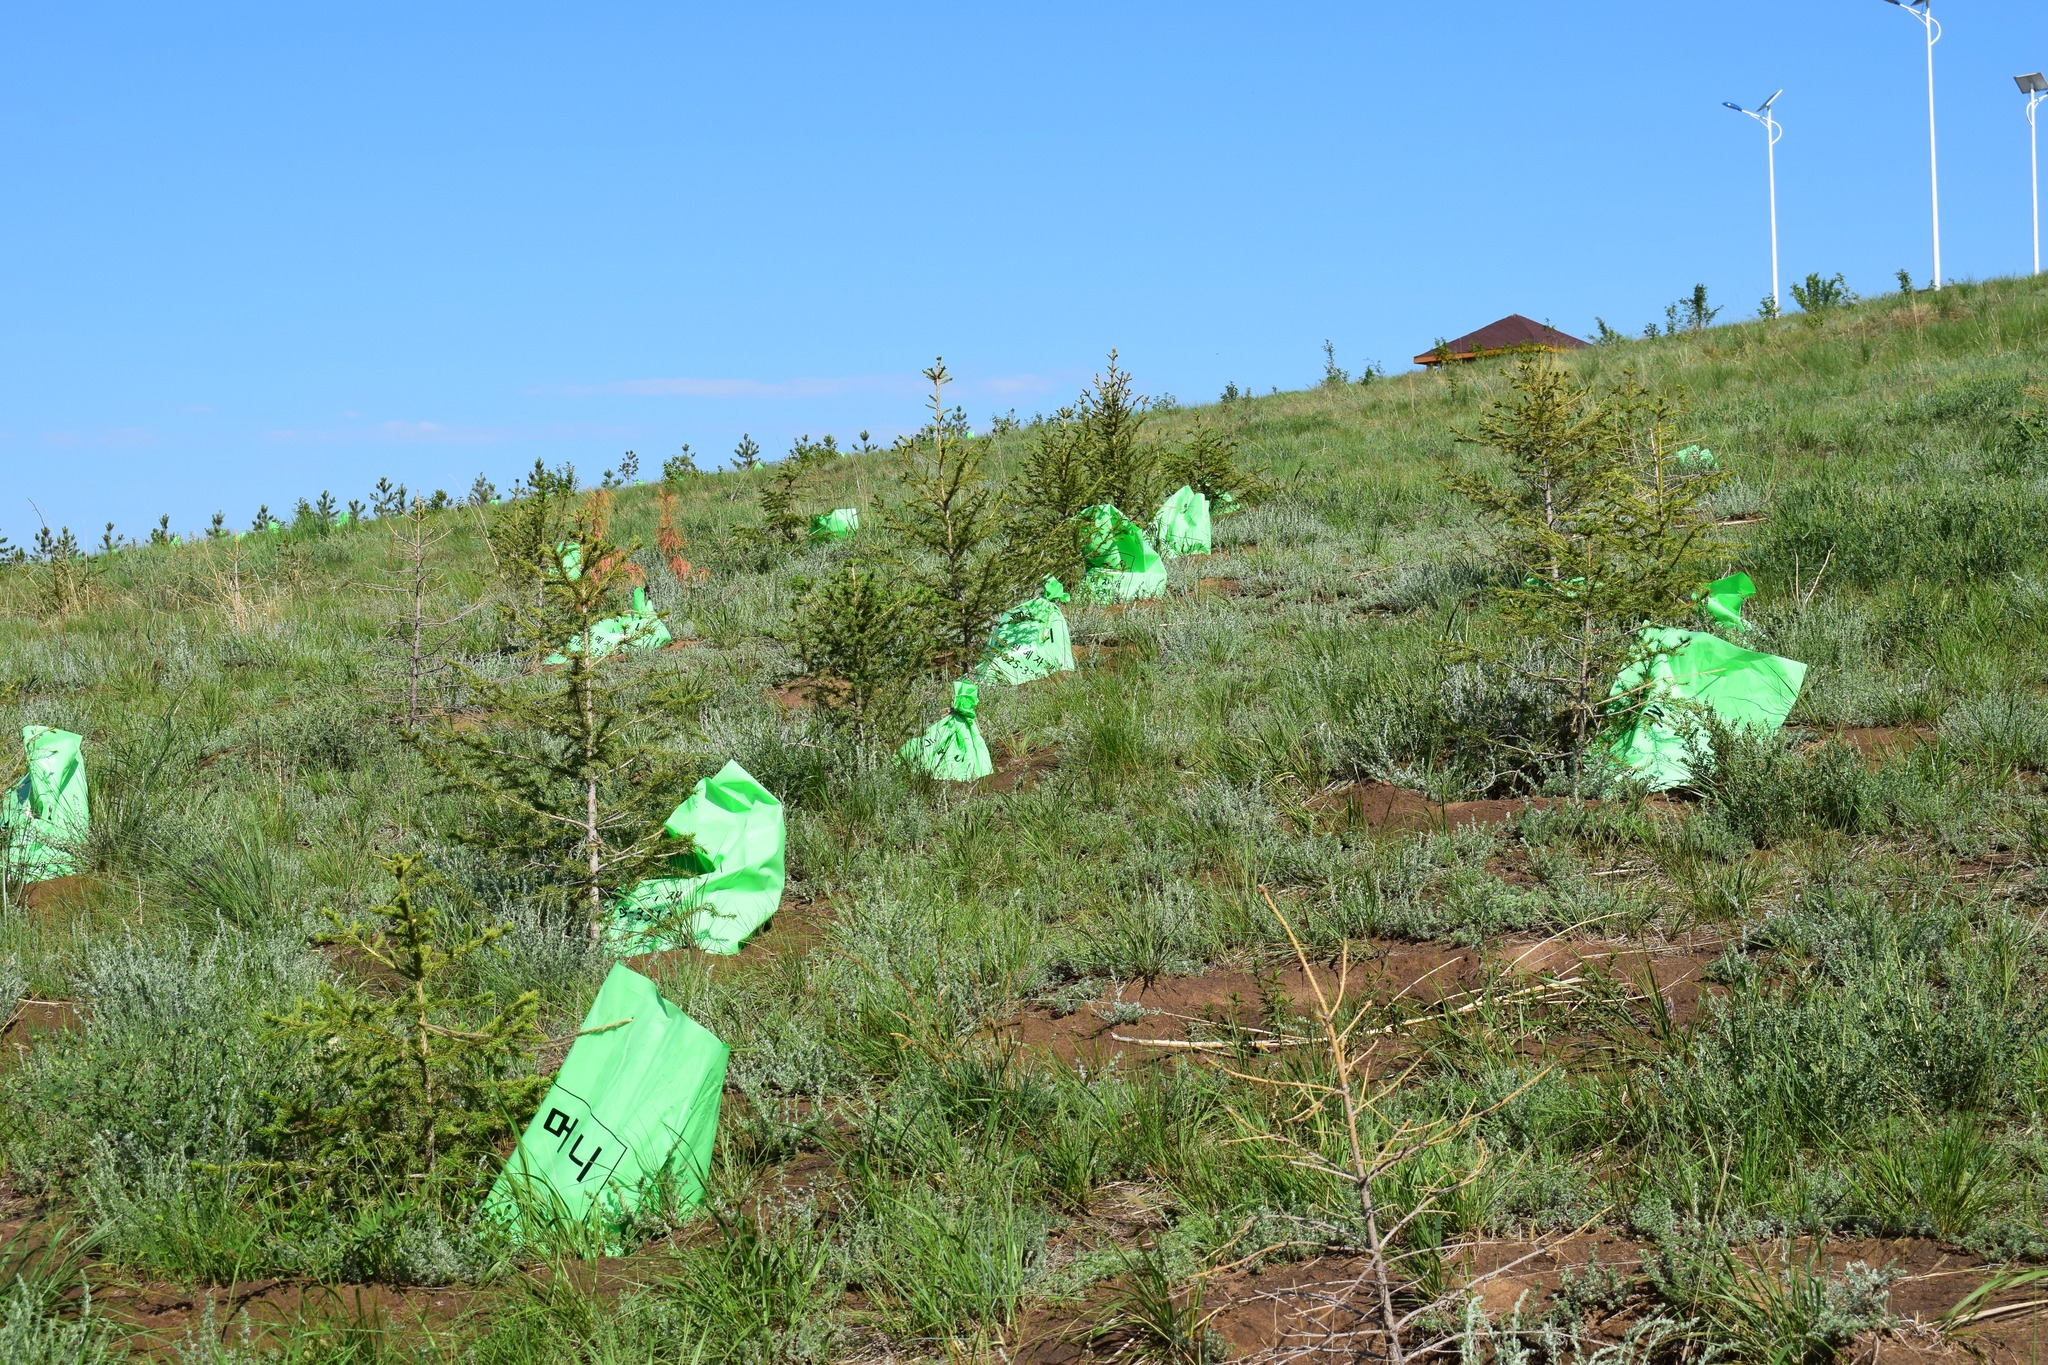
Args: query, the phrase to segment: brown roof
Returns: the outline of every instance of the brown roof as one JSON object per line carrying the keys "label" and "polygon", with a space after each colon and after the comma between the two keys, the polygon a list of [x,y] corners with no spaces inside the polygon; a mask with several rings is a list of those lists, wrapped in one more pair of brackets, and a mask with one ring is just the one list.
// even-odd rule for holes
{"label": "brown roof", "polygon": [[[1519,314],[1511,314],[1477,330],[1446,342],[1445,346],[1454,359],[1466,359],[1529,347],[1563,350],[1584,348],[1589,343]],[[1432,365],[1438,361],[1436,347],[1414,357],[1415,364]]]}

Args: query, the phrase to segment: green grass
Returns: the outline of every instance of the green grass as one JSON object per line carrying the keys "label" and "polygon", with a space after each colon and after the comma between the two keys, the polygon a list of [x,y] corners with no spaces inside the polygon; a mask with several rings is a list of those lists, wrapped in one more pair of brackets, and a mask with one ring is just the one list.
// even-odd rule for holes
{"label": "green grass", "polygon": [[[1684,389],[1687,431],[1724,461],[1722,562],[1757,579],[1756,642],[1812,666],[1793,728],[1912,727],[1914,743],[1879,749],[1729,739],[1696,800],[1561,805],[1500,829],[1381,834],[1315,801],[1333,783],[1384,780],[1454,802],[1530,784],[1472,737],[1515,728],[1527,699],[1444,669],[1439,642],[1496,630],[1479,530],[1440,476],[1488,457],[1459,439],[1507,384],[1493,365],[1157,414],[1152,434],[1172,440],[1199,414],[1271,472],[1271,499],[1219,523],[1214,556],[1175,562],[1164,603],[1068,612],[1089,657],[1077,674],[982,693],[982,731],[998,752],[1041,757],[1037,779],[1012,794],[938,787],[766,695],[795,671],[785,640],[796,580],[831,568],[849,546],[770,552],[744,539],[765,473],[702,476],[680,493],[684,553],[710,577],[685,585],[644,552],[652,599],[686,647],[632,662],[638,682],[693,681],[709,694],[677,766],[700,775],[737,758],[789,806],[792,902],[828,906],[818,942],[719,964],[687,956],[659,968],[665,991],[734,1049],[709,1212],[649,1227],[628,1289],[510,1261],[440,1187],[342,1207],[318,1183],[267,1177],[250,1161],[266,1111],[315,1061],[265,1023],[337,966],[308,942],[319,911],[376,904],[379,854],[424,851],[466,914],[513,922],[473,988],[540,992],[550,1033],[573,1030],[609,962],[448,834],[464,814],[390,725],[400,657],[374,583],[392,573],[386,532],[374,523],[243,540],[237,603],[222,543],[133,548],[95,566],[84,610],[46,614],[38,565],[0,569],[0,723],[61,725],[86,735],[96,824],[73,899],[0,908],[0,986],[83,1005],[83,1027],[46,1037],[0,1076],[0,1150],[11,1189],[92,1234],[104,1274],[207,1284],[264,1276],[469,1286],[495,1306],[435,1337],[392,1322],[228,1350],[321,1358],[461,1351],[492,1362],[665,1358],[757,1362],[994,1351],[1035,1321],[1091,1314],[1165,1358],[1206,1358],[1189,1276],[1267,1245],[1278,1259],[1346,1245],[1356,1219],[1343,1190],[1243,1136],[1300,1122],[1267,1088],[1196,1060],[1132,1057],[1084,1072],[1003,1041],[1020,1011],[1216,969],[1269,971],[1293,960],[1259,889],[1269,888],[1315,954],[1409,941],[1487,948],[1552,932],[1652,948],[1709,942],[1713,997],[1693,1023],[1675,1022],[1627,982],[1536,1007],[1513,994],[1419,1032],[1401,1111],[1422,1122],[1482,1111],[1483,1176],[1417,1226],[1415,1252],[1460,1235],[1603,1227],[1638,1241],[1663,1268],[1632,1284],[1658,1311],[1621,1355],[1696,1334],[1758,1357],[1822,1360],[1883,1317],[1881,1283],[1833,1277],[1779,1240],[1853,1234],[1930,1236],[2001,1258],[2048,1254],[2048,975],[2039,908],[2048,896],[2048,456],[2006,436],[2048,363],[2048,287],[2005,280],[1574,355],[1579,373]],[[108,1342],[37,1299],[7,1310],[5,1360],[88,1359]],[[805,511],[853,504],[875,528],[898,462],[850,455],[814,476]],[[439,514],[449,603],[495,594],[478,511]],[[473,669],[511,672],[487,610],[459,625],[451,646]],[[652,541],[653,495],[620,495],[618,538]],[[1276,1078],[1315,1074],[1308,1050],[1230,1059]],[[1014,470],[1029,431],[998,440],[996,465]],[[660,821],[683,791],[648,790],[645,818]],[[1398,1205],[1426,1173],[1402,1171],[1383,1195]]]}

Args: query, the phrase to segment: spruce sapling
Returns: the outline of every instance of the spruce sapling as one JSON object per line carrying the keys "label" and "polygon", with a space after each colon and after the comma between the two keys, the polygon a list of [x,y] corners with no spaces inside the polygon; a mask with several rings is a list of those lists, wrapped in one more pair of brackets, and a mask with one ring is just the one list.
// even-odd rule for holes
{"label": "spruce sapling", "polygon": [[462,680],[490,720],[487,726],[459,731],[448,725],[431,732],[422,749],[448,788],[482,799],[477,818],[456,833],[499,862],[508,875],[541,886],[541,896],[580,915],[595,940],[609,898],[649,873],[674,846],[663,847],[659,821],[667,788],[679,784],[672,749],[662,744],[702,699],[702,692],[689,685],[670,686],[661,696],[637,696],[628,676],[632,651],[620,648],[594,658],[591,645],[598,622],[614,614],[630,580],[628,551],[605,540],[602,499],[597,493],[566,527],[582,550],[581,572],[571,578],[556,557],[527,564],[534,596],[519,591],[505,611],[508,634],[521,652],[537,662],[560,659],[536,678],[501,680],[458,665]]}
{"label": "spruce sapling", "polygon": [[919,613],[929,622],[936,662],[945,671],[966,672],[978,663],[995,620],[1039,585],[1045,572],[1045,555],[1030,539],[1018,536],[1004,518],[1004,495],[984,479],[987,441],[950,428],[942,391],[950,378],[941,358],[922,374],[932,386],[930,405],[935,417],[926,438],[908,445],[901,478],[907,497],[886,510],[885,519],[900,543],[893,559]]}
{"label": "spruce sapling", "polygon": [[907,732],[911,696],[917,681],[931,665],[933,639],[908,596],[886,573],[856,561],[817,582],[798,582],[799,599],[789,643],[804,674],[795,688],[834,725],[846,727],[865,740],[894,741]]}
{"label": "spruce sapling", "polygon": [[1146,400],[1135,392],[1131,375],[1117,367],[1118,352],[1111,350],[1105,373],[1098,374],[1079,402],[1079,416],[1086,462],[1102,499],[1140,520],[1146,519],[1157,495],[1157,452],[1139,438],[1146,413]]}
{"label": "spruce sapling", "polygon": [[1523,757],[1540,766],[1567,759],[1576,772],[1597,729],[1625,718],[1626,707],[1609,706],[1611,679],[1641,651],[1641,627],[1684,619],[1697,586],[1708,576],[1709,498],[1720,476],[1714,471],[1682,472],[1675,462],[1677,405],[1644,389],[1631,374],[1604,395],[1576,382],[1552,360],[1523,359],[1514,371],[1511,394],[1483,416],[1474,439],[1506,457],[1505,481],[1457,474],[1446,483],[1475,503],[1491,530],[1504,584],[1494,590],[1507,628],[1487,650],[1454,650],[1454,656],[1504,667],[1549,699],[1553,733],[1532,739]]}
{"label": "spruce sapling", "polygon": [[487,994],[459,994],[455,988],[467,960],[493,946],[507,926],[499,923],[479,930],[460,926],[420,894],[422,862],[414,856],[383,861],[396,884],[390,900],[372,909],[369,921],[327,911],[330,927],[314,941],[346,951],[394,979],[394,989],[375,991],[323,982],[315,995],[269,1021],[280,1034],[304,1040],[319,1078],[310,1088],[279,1101],[263,1135],[289,1171],[325,1179],[352,1175],[406,1182],[431,1176],[444,1158],[454,1167],[487,1163],[502,1140],[516,1135],[549,1082],[525,1065],[545,1039],[536,1026],[540,997],[530,990],[506,1004]]}

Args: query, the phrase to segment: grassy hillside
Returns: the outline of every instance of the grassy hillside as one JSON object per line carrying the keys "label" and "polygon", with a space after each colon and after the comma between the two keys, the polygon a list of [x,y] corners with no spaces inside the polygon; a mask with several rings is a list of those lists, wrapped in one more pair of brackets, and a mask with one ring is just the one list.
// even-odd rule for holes
{"label": "grassy hillside", "polygon": [[[1812,669],[1783,743],[1738,748],[1700,793],[1586,802],[1495,764],[1471,739],[1491,703],[1455,685],[1442,642],[1498,631],[1478,525],[1441,476],[1492,457],[1460,439],[1508,382],[1491,364],[1155,414],[1148,434],[1174,441],[1197,419],[1233,433],[1276,491],[1218,526],[1215,554],[1175,561],[1165,602],[1069,608],[1080,670],[981,698],[997,778],[953,789],[915,777],[777,692],[797,672],[784,639],[797,584],[874,540],[900,468],[892,454],[846,455],[811,480],[805,511],[857,505],[869,526],[849,545],[771,553],[745,540],[767,471],[698,476],[679,492],[692,584],[643,551],[651,597],[682,644],[626,666],[649,699],[688,683],[706,696],[644,808],[657,824],[697,778],[736,758],[789,806],[791,881],[778,919],[733,959],[681,951],[635,962],[733,1049],[708,1212],[649,1221],[625,1260],[512,1253],[472,1224],[473,1179],[351,1188],[260,1160],[268,1117],[318,1071],[317,1049],[273,1022],[324,980],[360,976],[362,964],[313,943],[322,911],[358,912],[389,894],[379,855],[426,854],[458,919],[512,927],[464,976],[474,993],[537,991],[549,1035],[573,1033],[610,962],[449,836],[468,816],[391,724],[402,667],[390,530],[378,524],[127,550],[95,563],[71,605],[44,564],[0,569],[0,721],[83,733],[95,812],[80,877],[3,891],[0,986],[16,995],[0,1075],[9,1267],[57,1226],[96,1288],[92,1309],[61,1298],[71,1263],[39,1254],[8,1299],[7,1365],[184,1337],[191,1356],[457,1354],[483,1361],[1137,1355],[1180,1362],[1285,1347],[1380,1353],[1370,1247],[1392,1224],[1404,1305],[1427,1304],[1491,1267],[1468,1308],[1431,1308],[1407,1333],[1465,1332],[1465,1349],[1569,1355],[1626,1338],[1629,1360],[1717,1344],[1744,1358],[1822,1359],[1901,1314],[1939,1315],[1990,1273],[1890,1284],[1905,1272],[2048,1256],[2048,881],[2048,441],[2027,438],[2048,366],[2048,287],[2005,281],[1576,354],[1576,372],[1684,391],[1687,436],[1721,455],[1719,561],[1756,578],[1760,646]],[[1359,1140],[1386,1158],[1366,1225],[1315,1019],[1315,984],[1344,964],[1374,1100]],[[446,612],[500,593],[477,509],[437,513]],[[488,609],[453,628],[453,652],[492,677],[520,673]],[[617,538],[652,542],[653,488],[620,494]],[[1976,1328],[1993,1353],[2024,1350],[2023,1315]],[[262,1293],[197,1313],[210,1288],[262,1280]],[[998,464],[1014,469],[1030,432],[997,438]],[[347,1309],[309,1286],[373,1285]],[[434,705],[458,718],[470,699],[444,680]]]}

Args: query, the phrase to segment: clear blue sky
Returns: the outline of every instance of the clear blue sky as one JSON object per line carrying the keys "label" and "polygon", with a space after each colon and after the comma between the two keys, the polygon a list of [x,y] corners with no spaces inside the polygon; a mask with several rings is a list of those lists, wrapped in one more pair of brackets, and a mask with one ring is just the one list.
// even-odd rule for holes
{"label": "clear blue sky", "polygon": [[[1842,271],[1865,293],[1930,271],[1921,29],[1882,0],[1683,3],[811,5],[34,5],[11,0],[0,54],[0,529],[21,542],[42,514],[94,535],[108,518],[132,535],[166,511],[187,532],[222,508],[236,526],[304,495],[364,496],[378,475],[460,493],[481,469],[502,485],[539,455],[594,475],[630,446],[650,469],[683,441],[717,459],[747,430],[775,457],[797,433],[892,434],[917,424],[916,371],[943,352],[972,418],[1065,402],[1114,345],[1148,391],[1208,400],[1224,385],[1303,387],[1319,376],[1325,336],[1350,369],[1371,358],[1398,370],[1429,344],[1515,310],[1587,334],[1597,315],[1635,331],[1698,280],[1739,316],[1768,288],[1761,131],[1719,106],[1781,87],[1780,218],[1785,275]],[[1979,278],[2028,268],[2026,126],[2011,74],[2048,66],[2048,6],[2034,0],[1937,0],[1945,271]]]}

